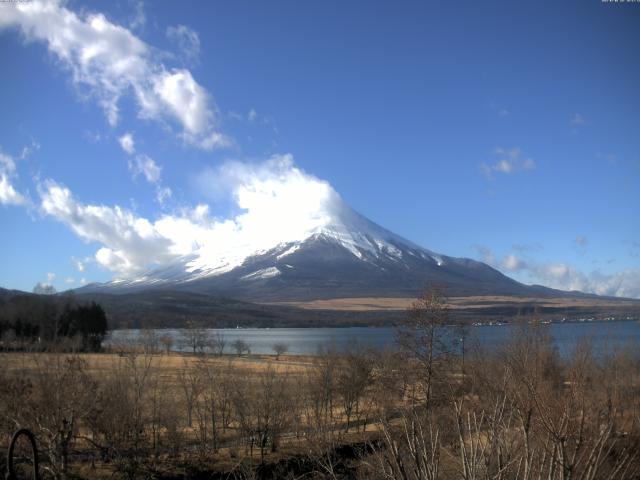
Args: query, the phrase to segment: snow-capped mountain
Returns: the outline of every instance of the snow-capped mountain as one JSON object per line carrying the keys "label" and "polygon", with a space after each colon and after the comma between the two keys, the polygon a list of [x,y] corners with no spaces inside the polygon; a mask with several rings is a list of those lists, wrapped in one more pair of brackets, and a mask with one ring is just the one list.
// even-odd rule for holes
{"label": "snow-capped mountain", "polygon": [[449,295],[554,295],[555,291],[544,287],[526,286],[509,278],[488,265],[471,259],[449,257],[421,247],[375,224],[340,201],[335,203],[329,214],[319,215],[305,225],[273,231],[267,225],[260,241],[228,246],[223,249],[215,246],[204,247],[161,268],[152,269],[139,277],[83,287],[82,292],[102,292],[121,293],[159,288],[222,295],[256,301],[277,301],[318,299],[323,298],[416,296],[427,283],[434,283],[445,287]]}

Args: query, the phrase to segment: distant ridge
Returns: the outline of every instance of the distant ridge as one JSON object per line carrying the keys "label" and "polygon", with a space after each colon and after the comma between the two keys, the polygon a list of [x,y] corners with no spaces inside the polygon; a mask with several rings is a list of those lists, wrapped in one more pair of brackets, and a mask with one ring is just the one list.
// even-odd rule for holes
{"label": "distant ridge", "polygon": [[201,250],[175,261],[169,265],[150,270],[137,277],[100,284],[91,284],[76,290],[80,293],[130,293],[158,289],[222,296],[260,302],[289,301],[357,297],[410,297],[418,295],[426,284],[436,284],[443,287],[449,296],[492,295],[514,295],[536,297],[591,297],[583,292],[566,292],[536,285],[529,286],[513,280],[487,264],[472,259],[450,257],[419,246],[387,230],[364,217],[340,201],[324,221],[305,232],[293,241],[276,238],[270,248],[252,251],[249,245],[214,254],[207,250]]}
{"label": "distant ridge", "polygon": [[[212,328],[258,327],[334,327],[357,326],[394,326],[406,319],[406,308],[411,299],[368,299],[369,308],[350,308],[349,305],[362,305],[358,299],[345,299],[338,301],[317,301],[307,305],[303,302],[295,302],[289,305],[253,303],[219,296],[173,290],[165,291],[158,288],[135,292],[105,293],[64,292],[56,295],[42,295],[0,288],[0,325],[7,314],[21,310],[29,311],[28,305],[42,305],[41,299],[51,307],[63,308],[68,296],[78,302],[96,301],[105,308],[110,329],[133,328],[179,328],[191,323]],[[608,299],[593,296],[569,299],[558,297],[543,299],[516,297],[451,297],[450,322],[512,322],[521,319],[539,318],[558,321],[564,318],[569,321],[583,318],[606,319],[640,319],[640,300]],[[393,307],[375,307],[386,304]]]}

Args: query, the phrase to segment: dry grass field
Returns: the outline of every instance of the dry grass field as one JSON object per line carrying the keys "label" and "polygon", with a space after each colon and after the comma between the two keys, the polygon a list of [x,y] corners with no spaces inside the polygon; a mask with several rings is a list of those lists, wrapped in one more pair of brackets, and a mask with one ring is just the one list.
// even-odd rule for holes
{"label": "dry grass field", "polygon": [[[522,330],[499,351],[469,352],[465,362],[454,354],[440,353],[429,348],[441,341],[428,316],[419,316],[417,328],[394,352],[365,351],[327,352],[312,356],[159,354],[130,351],[99,353],[0,352],[0,446],[5,448],[13,431],[24,426],[35,432],[41,453],[44,478],[198,479],[202,478],[273,479],[277,478],[344,479],[349,478],[443,480],[473,478],[565,480],[569,478],[628,480],[640,478],[640,356],[637,348],[621,350],[602,359],[585,343],[569,358],[559,357],[543,323],[522,326]],[[477,472],[477,476],[460,476],[464,470]],[[420,312],[438,313],[425,304]],[[406,478],[402,471],[422,472]]]}
{"label": "dry grass field", "polygon": [[[558,308],[589,308],[593,307],[604,308],[614,308],[627,307],[638,308],[640,304],[637,300],[632,300],[584,298],[545,298],[506,296],[469,296],[465,297],[451,297],[447,298],[448,307],[453,310],[478,309],[492,308],[498,306],[532,306]],[[406,310],[415,302],[415,298],[402,298],[364,297],[362,298],[343,298],[293,302],[275,302],[271,304],[289,305],[312,310],[370,311],[383,311]]]}
{"label": "dry grass field", "polygon": [[[292,374],[304,372],[313,366],[313,357],[298,355],[281,355],[278,361],[274,355],[260,355],[240,356],[234,355],[212,356],[193,355],[173,352],[169,355],[163,354],[144,355],[140,354],[136,356],[136,362],[141,365],[150,358],[152,371],[167,379],[177,377],[180,372],[191,370],[203,362],[215,367],[223,368],[229,365],[248,371],[259,373],[271,368],[278,372],[285,371]],[[70,354],[62,353],[39,353],[18,352],[14,353],[0,353],[4,372],[26,372],[36,369],[39,365],[54,363],[61,358],[67,358]],[[79,355],[86,363],[87,372],[96,377],[101,377],[117,371],[128,361],[128,356],[117,353],[83,353]]]}
{"label": "dry grass field", "polygon": [[[204,471],[231,472],[242,476],[247,465],[287,463],[289,458],[313,454],[323,455],[325,447],[362,442],[380,428],[372,418],[362,418],[371,409],[371,400],[364,401],[363,393],[370,384],[362,384],[359,391],[345,394],[347,406],[338,397],[315,408],[309,403],[314,385],[320,381],[318,371],[323,370],[333,377],[329,380],[332,385],[338,380],[337,368],[342,359],[295,355],[229,355],[219,356],[205,355],[145,353],[132,351],[123,353],[91,353],[1,352],[2,379],[15,383],[15,388],[0,391],[0,404],[16,410],[8,413],[17,423],[6,422],[0,440],[0,447],[6,448],[10,433],[20,424],[35,431],[50,430],[47,422],[60,423],[59,412],[66,418],[88,407],[111,417],[94,425],[88,417],[76,426],[76,438],[70,451],[70,467],[84,478],[110,478],[122,469],[128,469],[129,459],[140,455],[136,468],[163,478],[183,475],[185,465],[192,465]],[[41,448],[50,450],[57,441],[37,433]],[[104,463],[95,451],[97,444],[99,449],[120,457]],[[54,410],[42,424],[39,417],[48,407]],[[373,365],[371,361],[362,374],[371,376]],[[141,435],[132,435],[131,427],[145,432]],[[115,441],[122,441],[122,446],[106,446]],[[104,408],[102,394],[111,405]],[[133,441],[145,447],[132,446]],[[31,386],[24,390],[24,381]],[[117,423],[112,432],[111,422]],[[56,389],[64,381],[64,388]]]}

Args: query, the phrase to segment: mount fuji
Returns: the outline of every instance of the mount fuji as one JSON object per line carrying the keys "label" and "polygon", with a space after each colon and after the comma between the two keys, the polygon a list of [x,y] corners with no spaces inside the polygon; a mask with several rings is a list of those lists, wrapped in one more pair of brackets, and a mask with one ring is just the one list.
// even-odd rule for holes
{"label": "mount fuji", "polygon": [[563,292],[540,286],[527,286],[512,279],[486,264],[471,259],[450,257],[421,247],[381,227],[352,209],[338,197],[331,200],[329,207],[314,209],[315,214],[300,223],[293,216],[290,221],[273,227],[264,222],[260,231],[254,231],[235,244],[204,246],[161,267],[156,267],[136,277],[99,284],[90,284],[77,291],[83,293],[131,293],[149,290],[178,291],[228,297],[257,302],[303,301],[308,300],[359,297],[415,297],[428,284],[436,284],[444,288],[448,296],[491,295],[517,295],[543,297],[586,295],[575,292]]}

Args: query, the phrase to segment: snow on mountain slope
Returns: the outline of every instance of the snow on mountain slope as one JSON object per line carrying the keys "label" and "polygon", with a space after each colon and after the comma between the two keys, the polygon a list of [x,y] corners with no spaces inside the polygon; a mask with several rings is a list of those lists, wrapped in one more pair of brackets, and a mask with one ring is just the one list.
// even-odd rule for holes
{"label": "snow on mountain slope", "polygon": [[[578,296],[583,294],[558,291],[539,286],[526,286],[508,277],[486,264],[466,258],[453,258],[421,247],[383,228],[351,209],[329,183],[305,172],[294,165],[292,155],[275,155],[267,161],[257,164],[227,162],[201,175],[202,193],[211,190],[231,199],[235,209],[232,216],[222,217],[212,215],[207,204],[181,209],[151,221],[121,209],[111,209],[102,206],[78,205],[67,190],[58,188],[49,201],[52,211],[62,218],[82,219],[81,227],[76,228],[84,237],[104,243],[94,256],[99,264],[121,275],[121,279],[102,284],[92,284],[79,289],[80,293],[124,293],[151,290],[180,291],[254,301],[279,301],[358,297],[414,297],[428,284],[439,284],[450,296],[475,295]],[[115,231],[108,229],[101,218],[106,215],[116,220],[120,228]],[[97,224],[101,234],[94,236],[85,234]]]}
{"label": "snow on mountain slope", "polygon": [[[208,217],[208,207],[197,208],[192,219],[167,217],[147,226],[169,246],[169,252],[159,261],[150,258],[146,264],[156,265],[142,274],[102,284],[93,284],[79,290],[85,291],[121,293],[149,289],[179,290],[227,296],[245,300],[269,301],[360,296],[416,296],[427,282],[444,285],[450,295],[492,294],[507,295],[525,295],[532,292],[531,288],[514,281],[487,265],[470,259],[449,257],[419,246],[381,227],[350,208],[328,183],[305,173],[293,165],[292,157],[275,157],[265,164],[249,167],[243,164],[232,164],[217,172],[212,182],[220,181],[231,190],[241,213],[230,219],[222,220]],[[544,289],[537,295],[552,292]]]}
{"label": "snow on mountain slope", "polygon": [[321,236],[331,239],[345,248],[358,258],[363,258],[363,252],[368,252],[375,256],[385,250],[400,255],[400,251],[393,243],[417,248],[409,242],[380,227],[357,213],[338,199],[333,199],[330,208],[318,209],[320,214],[306,217],[307,221],[297,225],[299,217],[292,216],[291,225],[272,227],[264,224],[264,229],[250,236],[245,236],[246,240],[223,249],[218,244],[212,244],[197,250],[186,264],[185,270],[196,278],[223,274],[241,265],[249,257],[262,254],[285,245],[289,246],[279,254],[281,259],[294,253],[305,240],[315,236]]}
{"label": "snow on mountain slope", "polygon": [[[333,243],[343,248],[357,260],[375,264],[376,260],[383,257],[404,266],[404,257],[411,255],[433,260],[440,266],[443,262],[443,256],[420,247],[381,227],[362,216],[341,201],[334,204],[333,211],[318,216],[301,228],[286,229],[266,236],[259,234],[245,242],[221,248],[216,244],[204,246],[193,253],[178,259],[170,265],[148,271],[136,278],[115,280],[104,285],[105,287],[124,288],[137,288],[166,284],[191,282],[226,274],[240,267],[249,259],[265,255],[270,252],[275,253],[275,260],[279,263],[299,251],[306,242],[315,239],[322,239]],[[272,266],[243,275],[244,280],[270,278],[278,275],[279,271]]]}
{"label": "snow on mountain slope", "polygon": [[286,300],[356,296],[388,296],[415,295],[429,282],[444,285],[451,294],[526,294],[528,288],[484,264],[470,259],[448,257],[421,247],[383,228],[359,214],[343,203],[333,200],[331,211],[325,210],[311,222],[278,231],[269,230],[261,238],[225,248],[208,245],[161,268],[153,269],[136,278],[89,286],[83,290],[121,292],[160,288],[223,295],[251,300]]}

